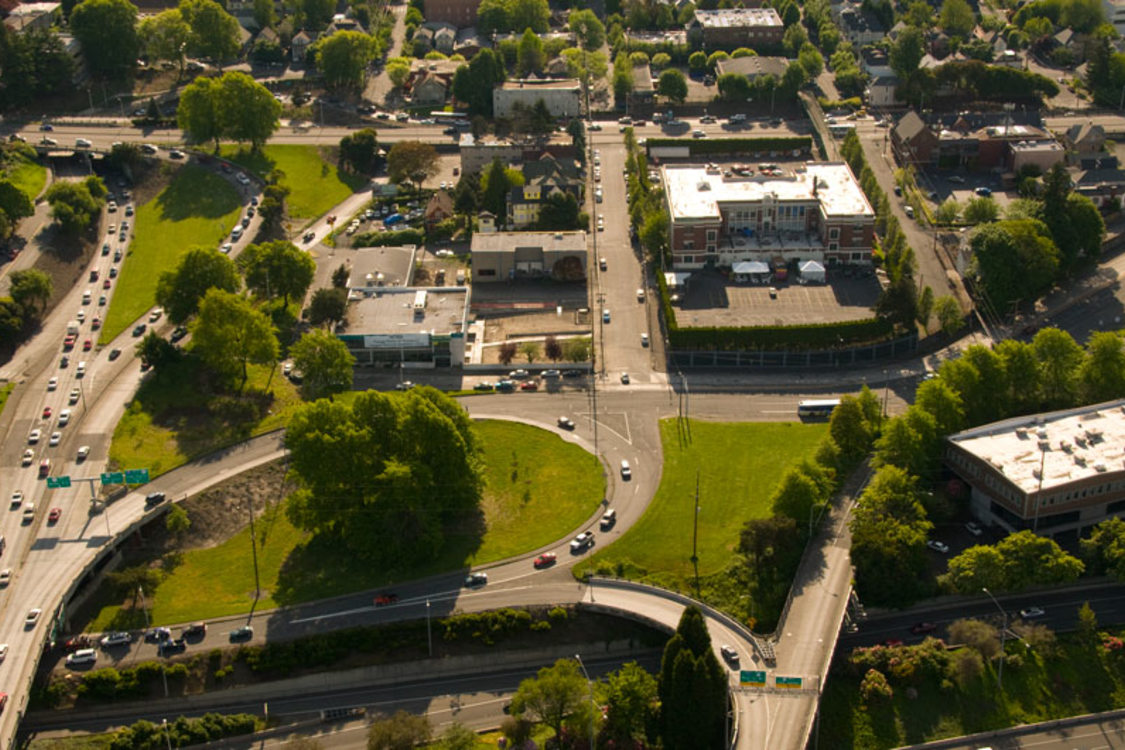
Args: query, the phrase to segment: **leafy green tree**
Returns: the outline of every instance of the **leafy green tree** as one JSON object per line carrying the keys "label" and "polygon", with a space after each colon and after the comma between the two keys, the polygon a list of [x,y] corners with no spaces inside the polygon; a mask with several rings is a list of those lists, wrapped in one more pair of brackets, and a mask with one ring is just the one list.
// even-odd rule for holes
{"label": "leafy green tree", "polygon": [[476,26],[479,32],[486,35],[498,32],[508,31],[511,27],[509,20],[507,4],[506,0],[482,0],[478,7],[477,14],[477,22]]}
{"label": "leafy green tree", "polygon": [[168,368],[179,362],[182,357],[182,352],[176,346],[153,330],[150,330],[135,347],[135,351],[139,359],[145,364],[153,368],[158,375]]}
{"label": "leafy green tree", "polygon": [[425,180],[436,175],[440,167],[440,162],[437,152],[432,145],[418,141],[399,141],[392,146],[387,156],[387,170],[391,181],[396,183],[413,182],[417,190]]}
{"label": "leafy green tree", "polygon": [[932,315],[934,302],[934,295],[932,287],[926,286],[922,291],[918,298],[917,307],[917,321],[928,333],[930,319]]}
{"label": "leafy green tree", "polygon": [[1078,383],[1078,374],[1084,358],[1083,351],[1068,333],[1057,328],[1049,327],[1040,330],[1033,339],[1032,344],[1035,355],[1040,364],[1041,384],[1043,397],[1047,405],[1053,409],[1073,404]]}
{"label": "leafy green tree", "polygon": [[675,68],[668,68],[661,73],[658,79],[658,83],[656,89],[658,94],[667,98],[677,104],[682,104],[688,94],[686,78],[680,70]]}
{"label": "leafy green tree", "polygon": [[548,196],[541,206],[537,226],[542,231],[567,231],[580,228],[579,207],[577,200],[573,194],[556,192]]}
{"label": "leafy green tree", "polygon": [[308,399],[331,397],[333,393],[343,392],[351,389],[353,383],[355,359],[342,340],[324,329],[314,329],[301,337],[291,350],[291,354],[295,368],[303,374],[301,388],[303,395]]}
{"label": "leafy green tree", "polygon": [[550,29],[550,12],[547,0],[507,0],[507,15],[510,26],[509,30],[513,32],[520,32],[529,28],[537,34],[547,33]]}
{"label": "leafy green tree", "polygon": [[730,57],[729,53],[719,50],[708,55],[706,66],[707,70],[711,72],[715,72],[719,62],[729,59]]}
{"label": "leafy green tree", "polygon": [[719,75],[717,79],[717,89],[721,100],[731,102],[744,102],[750,99],[753,91],[749,79],[744,75],[732,72]]}
{"label": "leafy green tree", "polygon": [[236,56],[240,47],[239,26],[238,21],[226,11],[224,7],[214,0],[180,0],[179,9],[184,19],[191,29],[191,36],[188,46],[195,54],[213,60],[221,66],[223,61]]}
{"label": "leafy green tree", "polygon": [[976,230],[971,241],[975,270],[993,306],[997,309],[1007,310],[1012,302],[1030,299],[1048,287],[1054,278],[1059,266],[1059,252],[1045,224],[1035,220],[1006,220],[983,225]]}
{"label": "leafy green tree", "polygon": [[988,197],[975,197],[969,200],[963,211],[965,221],[972,224],[981,224],[994,221],[999,217],[999,209],[995,200]]}
{"label": "leafy green tree", "polygon": [[1094,403],[1116,399],[1125,396],[1125,342],[1118,332],[1102,331],[1091,334],[1086,349],[1086,356],[1080,368],[1079,377],[1082,392],[1086,401]]}
{"label": "leafy green tree", "polygon": [[588,9],[577,9],[571,11],[568,18],[568,25],[582,49],[592,52],[600,49],[605,42],[605,27],[594,12]]}
{"label": "leafy green tree", "polygon": [[824,59],[820,52],[810,43],[806,43],[800,50],[798,54],[798,62],[810,81],[816,78],[824,71]]}
{"label": "leafy green tree", "polygon": [[369,35],[358,31],[345,30],[334,33],[316,43],[316,58],[318,70],[323,74],[325,83],[331,88],[354,90],[361,90],[365,83],[367,67],[375,56],[376,50],[375,40]]}
{"label": "leafy green tree", "polygon": [[869,451],[878,428],[878,423],[872,423],[868,420],[858,399],[847,395],[841,398],[841,403],[831,414],[829,430],[832,438],[839,448],[842,458],[849,463],[858,461]]}
{"label": "leafy green tree", "polygon": [[1080,540],[1082,558],[1088,571],[1095,575],[1110,575],[1119,581],[1125,581],[1125,520],[1115,517],[1101,522],[1095,526],[1089,536]]}
{"label": "leafy green tree", "polygon": [[355,172],[368,175],[373,173],[377,167],[378,152],[379,148],[376,130],[369,128],[363,128],[343,137],[339,145],[340,162]]}
{"label": "leafy green tree", "polygon": [[276,11],[272,0],[254,0],[253,5],[253,18],[259,29],[272,28],[277,21]]}
{"label": "leafy green tree", "polygon": [[888,421],[875,444],[874,466],[898,466],[914,476],[931,477],[933,473],[939,452],[939,437],[935,418],[928,412],[916,406],[911,406],[905,413]]}
{"label": "leafy green tree", "polygon": [[239,143],[248,142],[254,151],[259,151],[278,127],[281,105],[266,87],[243,72],[232,71],[224,74],[220,80],[216,105],[223,135]]}
{"label": "leafy green tree", "polygon": [[964,324],[964,316],[960,306],[956,299],[949,295],[944,295],[934,300],[934,314],[938,321],[939,327],[946,336],[953,336]]}
{"label": "leafy green tree", "polygon": [[[445,528],[450,524],[462,526],[479,512],[482,484],[478,442],[469,417],[454,400],[431,387],[417,387],[407,392],[389,394],[370,391],[358,394],[351,404],[321,400],[299,407],[292,417],[285,437],[293,473],[301,488],[291,497],[286,511],[295,527],[314,533],[321,544],[329,544],[371,564],[403,564],[435,558],[445,543]],[[375,536],[381,540],[379,546],[369,543]]]}
{"label": "leafy green tree", "polygon": [[878,470],[862,494],[850,524],[852,532],[852,559],[856,567],[857,590],[865,601],[882,604],[906,604],[924,593],[924,579],[926,571],[925,543],[932,526],[927,519],[916,484],[917,480],[898,467],[887,465]]}
{"label": "leafy green tree", "polygon": [[523,680],[513,697],[511,710],[518,715],[528,715],[552,729],[556,737],[561,737],[565,721],[588,701],[588,687],[576,661],[569,659],[558,659],[553,666],[541,668],[536,677]]}
{"label": "leafy green tree", "polygon": [[526,357],[529,364],[533,363],[539,355],[540,349],[538,343],[533,341],[526,341],[518,344],[518,350],[520,354]]}
{"label": "leafy green tree", "polygon": [[517,58],[517,71],[522,78],[541,72],[546,63],[546,56],[542,39],[528,27],[520,37]]}
{"label": "leafy green tree", "polygon": [[191,326],[193,351],[215,372],[228,377],[241,376],[240,392],[249,377],[248,366],[252,364],[271,366],[277,362],[279,346],[273,325],[265,314],[257,310],[244,297],[212,287],[205,294],[199,306],[198,314]]}
{"label": "leafy green tree", "polygon": [[241,280],[234,262],[216,248],[196,246],[184,253],[174,269],[162,272],[157,281],[156,300],[165,310],[169,320],[176,324],[182,324],[197,312],[200,301],[209,289],[216,288],[231,293],[239,292]]}
{"label": "leafy green tree", "polygon": [[411,68],[409,60],[403,57],[395,57],[388,60],[385,66],[385,70],[389,79],[395,87],[399,88],[403,87],[408,80]]}
{"label": "leafy green tree", "polygon": [[177,124],[192,141],[199,143],[213,141],[217,152],[223,131],[218,104],[221,93],[221,85],[217,79],[200,76],[182,90],[177,111]]}
{"label": "leafy green tree", "polygon": [[899,33],[891,45],[889,52],[889,62],[892,69],[901,81],[905,82],[911,79],[925,54],[925,43],[921,29],[914,26],[908,26]]}
{"label": "leafy green tree", "polygon": [[700,51],[694,51],[689,57],[688,62],[689,68],[692,72],[699,73],[703,72],[707,67],[707,53]]}
{"label": "leafy green tree", "polygon": [[727,680],[725,671],[715,657],[703,615],[693,604],[685,608],[675,634],[666,644],[663,652],[658,692],[660,704],[663,745],[667,750],[690,750],[703,747],[719,747],[723,739],[726,710]]}
{"label": "leafy green tree", "polygon": [[165,60],[176,63],[179,68],[179,75],[183,75],[185,59],[185,49],[191,39],[192,31],[179,9],[172,8],[161,12],[154,16],[150,16],[142,20],[139,29],[139,37],[146,53],[151,61]]}
{"label": "leafy green tree", "polygon": [[791,517],[774,515],[748,521],[741,530],[738,551],[744,564],[740,566],[750,580],[750,595],[764,618],[767,613],[761,612],[769,602],[778,602],[774,616],[778,615],[797,569],[805,546],[804,531],[808,522],[808,517],[799,522]]}
{"label": "leafy green tree", "polygon": [[940,12],[939,24],[948,35],[966,38],[972,30],[976,24],[975,12],[966,0],[943,0]]}
{"label": "leafy green tree", "polygon": [[368,728],[367,745],[368,750],[411,750],[430,741],[432,731],[428,717],[424,715],[415,715],[400,709],[393,716],[376,719]]}
{"label": "leafy green tree", "polygon": [[[984,621],[972,619],[960,619],[951,623],[949,630],[951,642],[964,644],[984,658],[990,660],[999,654],[1001,646],[998,628]],[[973,593],[980,593],[979,589]]]}
{"label": "leafy green tree", "polygon": [[1053,540],[1040,536],[1029,530],[1024,530],[1006,537],[994,546],[976,545],[949,560],[948,584],[953,591],[968,594],[979,592],[983,586],[996,590],[1019,591],[1036,584],[1055,584],[1073,582],[1085,568],[1080,561],[1062,550]]}
{"label": "leafy green tree", "polygon": [[1100,642],[1097,618],[1095,613],[1088,601],[1084,601],[1082,606],[1078,609],[1077,625],[1076,630],[1080,641],[1088,648],[1096,647]]}
{"label": "leafy green tree", "polygon": [[22,331],[24,324],[24,309],[10,297],[0,297],[0,342],[0,346],[7,347],[13,346],[17,341]]}
{"label": "leafy green tree", "polygon": [[618,670],[609,673],[604,682],[599,682],[597,688],[600,699],[607,707],[604,733],[609,740],[622,747],[633,746],[637,743],[651,743],[654,738],[650,736],[650,730],[654,727],[658,712],[658,689],[656,679],[635,662],[627,662]]}
{"label": "leafy green tree", "polygon": [[961,206],[956,199],[951,196],[946,201],[942,202],[935,212],[935,221],[940,224],[950,224],[956,221],[961,212]]}
{"label": "leafy green tree", "polygon": [[70,30],[81,43],[86,63],[92,72],[113,77],[122,76],[132,69],[135,64],[140,48],[137,30],[137,7],[127,0],[84,0],[72,9],[69,19]]}
{"label": "leafy green tree", "polygon": [[13,225],[21,219],[31,216],[34,212],[34,206],[30,198],[17,186],[9,179],[5,177],[0,177],[0,210]]}
{"label": "leafy green tree", "polygon": [[290,298],[303,298],[313,280],[317,265],[310,255],[290,242],[280,240],[248,246],[239,257],[238,264],[245,276],[247,286],[259,296],[269,300],[281,296],[284,305],[288,306]]}
{"label": "leafy green tree", "polygon": [[787,467],[771,496],[770,505],[772,512],[775,516],[785,516],[804,523],[809,519],[813,508],[825,500],[820,487],[815,479],[805,472],[800,465]]}
{"label": "leafy green tree", "polygon": [[51,277],[43,271],[35,268],[31,268],[12,272],[10,276],[10,284],[9,293],[11,297],[23,312],[35,316],[41,315],[45,310],[47,304],[53,293],[53,283]]}
{"label": "leafy green tree", "polygon": [[796,57],[801,47],[809,41],[807,33],[802,25],[798,24],[787,27],[783,37],[783,44],[788,57]]}
{"label": "leafy green tree", "polygon": [[335,0],[293,0],[293,7],[295,11],[296,23],[312,31],[321,31],[328,25],[337,7]]}
{"label": "leafy green tree", "polygon": [[73,86],[74,63],[64,47],[57,33],[52,30],[38,29],[26,29],[17,33],[5,27],[0,33],[0,107],[6,111],[28,105],[37,98],[61,93]]}
{"label": "leafy green tree", "polygon": [[933,417],[936,435],[940,437],[955,433],[963,429],[965,425],[965,415],[961,396],[942,379],[932,379],[919,385],[915,395],[915,406]]}
{"label": "leafy green tree", "polygon": [[103,202],[92,195],[89,186],[85,183],[59,181],[52,184],[46,192],[46,199],[51,208],[51,214],[62,232],[71,236],[77,236],[89,228],[98,216]]}
{"label": "leafy green tree", "polygon": [[165,523],[166,530],[175,538],[182,538],[190,528],[192,523],[188,514],[180,504],[173,503],[166,514]]}
{"label": "leafy green tree", "polygon": [[310,301],[309,314],[309,322],[315,326],[334,325],[344,320],[346,316],[347,292],[343,287],[321,288],[314,292]]}

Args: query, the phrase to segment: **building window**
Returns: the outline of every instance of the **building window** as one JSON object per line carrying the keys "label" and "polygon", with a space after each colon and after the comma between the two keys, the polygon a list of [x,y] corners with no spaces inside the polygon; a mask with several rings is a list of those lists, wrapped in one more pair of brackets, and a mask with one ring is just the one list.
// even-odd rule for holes
{"label": "building window", "polygon": [[483,277],[492,277],[496,276],[496,269],[479,269],[476,274]]}
{"label": "building window", "polygon": [[708,244],[706,250],[709,253],[715,253],[716,251],[716,246],[712,244]]}
{"label": "building window", "polygon": [[712,243],[717,240],[717,230],[709,229],[706,233],[707,242]]}
{"label": "building window", "polygon": [[829,229],[829,239],[834,240],[839,239],[839,228],[834,227]]}
{"label": "building window", "polygon": [[830,242],[828,248],[829,252],[834,252],[838,250],[839,249],[839,245],[835,242]]}
{"label": "building window", "polygon": [[694,244],[693,240],[685,240],[683,243],[683,248],[689,250],[693,249]]}

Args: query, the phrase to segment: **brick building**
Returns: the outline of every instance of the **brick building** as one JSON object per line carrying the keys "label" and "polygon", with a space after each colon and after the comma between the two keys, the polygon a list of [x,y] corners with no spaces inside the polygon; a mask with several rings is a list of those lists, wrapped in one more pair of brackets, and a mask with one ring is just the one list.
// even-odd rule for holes
{"label": "brick building", "polygon": [[459,28],[475,26],[477,19],[477,12],[481,0],[424,0],[424,15],[427,22],[442,22],[451,24]]}
{"label": "brick building", "polygon": [[813,260],[830,265],[841,263],[870,263],[875,214],[846,163],[809,163],[792,173],[767,165],[760,165],[758,174],[748,169],[721,171],[715,167],[664,166],[661,170],[670,220],[669,235],[675,270],[687,270],[712,265],[728,268],[741,261]]}
{"label": "brick building", "polygon": [[686,27],[688,40],[693,48],[704,48],[708,51],[731,50],[741,47],[758,48],[781,45],[785,29],[778,12],[772,8],[733,8],[717,10],[696,10],[693,19]]}

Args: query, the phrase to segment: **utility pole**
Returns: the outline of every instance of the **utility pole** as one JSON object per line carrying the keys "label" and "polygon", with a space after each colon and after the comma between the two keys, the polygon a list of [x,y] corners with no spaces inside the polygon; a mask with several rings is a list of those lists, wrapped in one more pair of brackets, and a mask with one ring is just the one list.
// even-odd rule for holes
{"label": "utility pole", "polygon": [[259,599],[261,590],[259,574],[259,567],[256,549],[256,537],[254,527],[254,517],[251,497],[247,502],[248,511],[253,563],[255,580],[255,587],[254,598],[248,621],[253,617],[254,610]]}
{"label": "utility pole", "polygon": [[696,597],[699,598],[699,587],[698,564],[697,547],[698,525],[698,517],[700,509],[699,502],[699,472],[697,469],[696,488],[693,510],[693,527],[692,550],[691,562],[693,563],[694,573],[694,585],[696,592]]}

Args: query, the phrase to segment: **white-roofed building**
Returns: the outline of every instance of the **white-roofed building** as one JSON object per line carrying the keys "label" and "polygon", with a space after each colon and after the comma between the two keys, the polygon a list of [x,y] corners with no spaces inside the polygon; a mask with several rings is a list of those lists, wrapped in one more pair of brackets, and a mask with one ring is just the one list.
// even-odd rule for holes
{"label": "white-roofed building", "polygon": [[875,213],[846,163],[809,163],[789,173],[767,164],[766,174],[727,172],[728,177],[717,167],[663,165],[661,173],[670,220],[669,237],[675,269],[695,269],[710,264],[728,268],[741,261],[815,260],[828,265],[839,263],[871,263]]}
{"label": "white-roofed building", "polygon": [[1125,399],[1055,412],[1018,417],[967,430],[947,437],[944,460],[947,466],[971,487],[971,510],[975,517],[1013,532],[1029,528],[1044,535],[1081,529],[1113,516],[1125,516]]}

